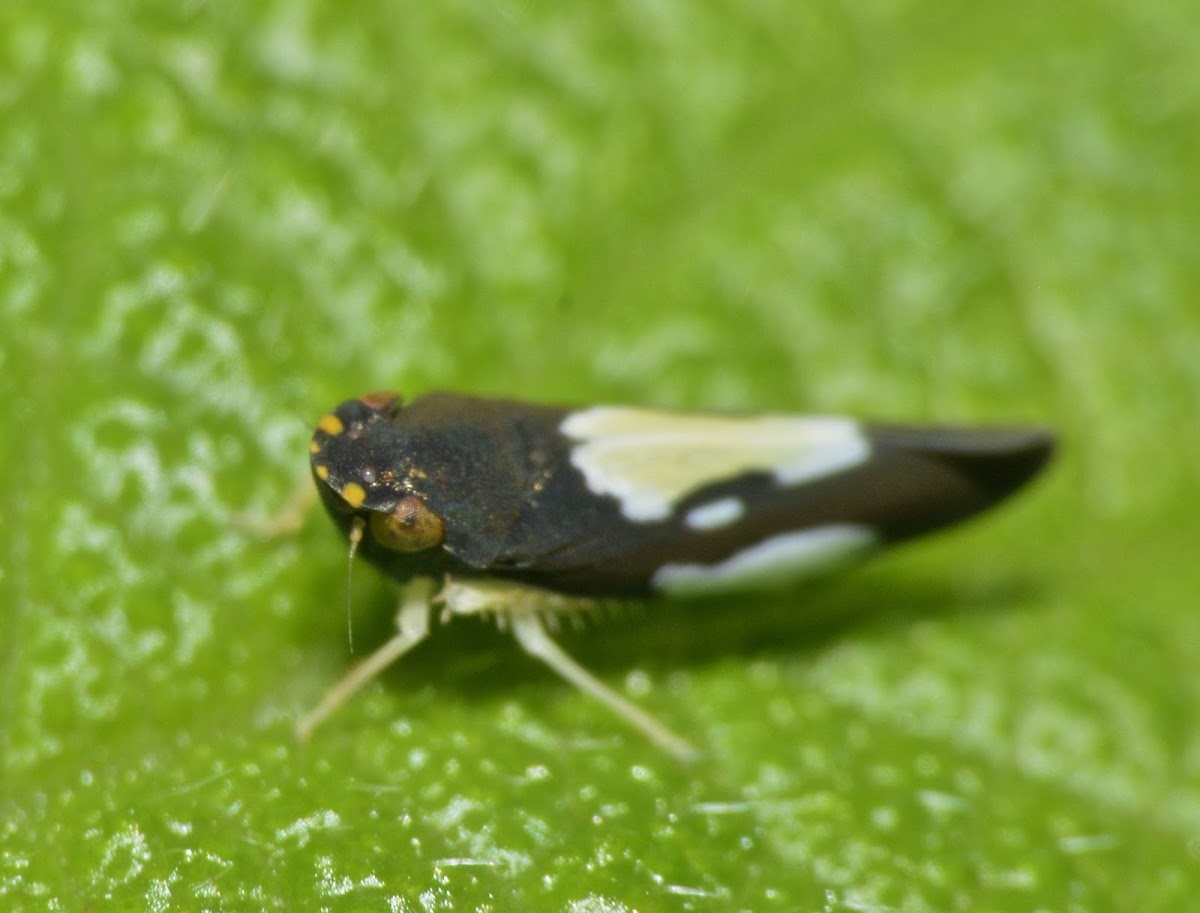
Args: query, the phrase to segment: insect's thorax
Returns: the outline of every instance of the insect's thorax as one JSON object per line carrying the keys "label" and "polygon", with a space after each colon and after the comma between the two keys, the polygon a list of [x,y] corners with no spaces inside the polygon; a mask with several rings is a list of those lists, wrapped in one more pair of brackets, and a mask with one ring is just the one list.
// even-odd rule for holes
{"label": "insect's thorax", "polygon": [[518,408],[505,402],[431,393],[402,408],[397,400],[365,398],[344,403],[320,421],[310,448],[314,477],[326,508],[347,537],[357,521],[363,525],[361,554],[390,576],[405,579],[413,574],[455,572],[468,575],[495,571],[494,560],[502,553],[564,455],[542,444],[560,420],[560,410]]}

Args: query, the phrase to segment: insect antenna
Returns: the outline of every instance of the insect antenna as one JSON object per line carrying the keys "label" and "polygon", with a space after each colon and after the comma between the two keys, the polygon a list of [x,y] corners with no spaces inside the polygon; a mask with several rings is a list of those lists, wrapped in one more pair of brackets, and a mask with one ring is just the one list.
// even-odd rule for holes
{"label": "insect antenna", "polygon": [[352,619],[352,574],[353,562],[358,546],[362,540],[366,521],[361,516],[356,516],[352,521],[350,529],[347,568],[346,601],[347,632],[348,636],[349,652],[353,655],[354,651],[353,642]]}

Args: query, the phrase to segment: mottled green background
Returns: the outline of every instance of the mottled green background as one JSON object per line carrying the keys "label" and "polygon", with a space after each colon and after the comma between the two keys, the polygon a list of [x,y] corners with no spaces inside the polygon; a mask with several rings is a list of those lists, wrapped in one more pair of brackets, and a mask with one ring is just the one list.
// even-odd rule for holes
{"label": "mottled green background", "polygon": [[[417,911],[1180,911],[1200,897],[1200,25],[1192,2],[659,3],[16,2],[0,7],[0,348],[3,562],[0,572],[0,907],[6,910]],[[831,411],[899,419],[1041,419],[1062,430],[1064,453],[1045,482],[990,519],[811,588],[643,608],[562,639],[601,675],[707,749],[705,761],[684,769],[526,658],[492,627],[467,620],[448,627],[300,747],[290,724],[346,666],[344,546],[315,514],[297,537],[267,541],[231,524],[233,511],[271,512],[304,477],[309,427],[336,401],[378,387],[496,392],[546,400]],[[362,567],[352,600],[360,651],[388,636],[389,588]]]}

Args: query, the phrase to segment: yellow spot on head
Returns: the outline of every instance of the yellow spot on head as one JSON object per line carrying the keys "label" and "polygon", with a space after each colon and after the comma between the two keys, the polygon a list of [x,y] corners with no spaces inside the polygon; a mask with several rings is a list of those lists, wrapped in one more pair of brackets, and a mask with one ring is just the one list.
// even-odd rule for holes
{"label": "yellow spot on head", "polygon": [[315,468],[316,475],[323,481],[327,481],[329,476],[329,468],[325,465],[317,465]]}
{"label": "yellow spot on head", "polygon": [[338,435],[344,431],[344,424],[335,414],[329,413],[324,416],[318,424],[318,428],[324,431],[331,436]]}
{"label": "yellow spot on head", "polygon": [[314,455],[321,451],[321,446],[315,441],[310,441],[309,452]]}
{"label": "yellow spot on head", "polygon": [[345,485],[340,493],[344,500],[352,507],[356,508],[360,507],[365,500],[366,496],[366,491],[361,485],[352,482]]}

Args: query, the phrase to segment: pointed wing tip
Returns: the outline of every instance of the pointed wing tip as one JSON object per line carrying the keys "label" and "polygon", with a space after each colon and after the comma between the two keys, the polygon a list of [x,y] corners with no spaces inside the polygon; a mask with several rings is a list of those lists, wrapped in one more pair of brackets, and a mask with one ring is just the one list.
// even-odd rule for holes
{"label": "pointed wing tip", "polygon": [[1014,490],[1035,477],[1052,459],[1058,448],[1058,436],[1047,425],[1018,426],[926,428],[922,427],[880,426],[871,429],[871,442],[885,450],[894,449],[945,461],[973,471],[981,482],[994,482],[1003,493]]}
{"label": "pointed wing tip", "polygon": [[980,448],[976,456],[979,466],[979,479],[990,487],[997,500],[1023,487],[1039,475],[1053,459],[1058,446],[1058,439],[1052,430],[1043,426],[986,430],[981,431]]}
{"label": "pointed wing tip", "polygon": [[885,505],[878,524],[887,539],[899,540],[960,522],[1004,501],[1035,479],[1051,461],[1058,446],[1057,435],[1045,426],[945,427],[875,426],[868,433],[882,472],[887,471]]}
{"label": "pointed wing tip", "polygon": [[1058,447],[1058,438],[1050,428],[1043,426],[1026,426],[1009,428],[979,429],[975,434],[975,446],[957,453],[950,449],[944,455],[952,458],[959,457],[965,468],[969,468],[978,480],[989,488],[998,500],[1026,485],[1039,475],[1052,460]]}

